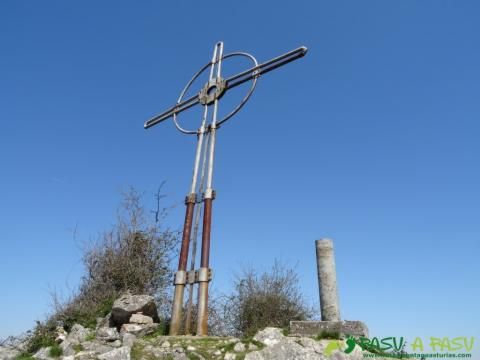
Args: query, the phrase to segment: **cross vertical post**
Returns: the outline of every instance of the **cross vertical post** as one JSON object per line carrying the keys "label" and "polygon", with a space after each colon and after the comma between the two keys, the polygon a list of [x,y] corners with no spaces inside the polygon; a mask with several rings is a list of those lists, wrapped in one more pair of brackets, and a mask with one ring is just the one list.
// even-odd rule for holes
{"label": "cross vertical post", "polygon": [[[186,333],[190,333],[191,325],[192,292],[194,283],[198,283],[197,317],[196,335],[204,336],[208,334],[208,286],[211,279],[210,258],[210,248],[213,200],[215,199],[215,192],[213,188],[213,174],[216,138],[217,131],[221,125],[235,115],[247,102],[255,89],[258,77],[304,56],[307,52],[307,47],[301,47],[286,53],[261,64],[250,54],[243,52],[236,52],[223,55],[223,42],[218,42],[214,48],[212,60],[194,75],[182,92],[176,104],[164,112],[148,120],[143,126],[147,129],[171,117],[178,130],[185,134],[193,134],[197,136],[197,143],[190,191],[185,199],[186,209],[178,266],[174,279],[174,294],[169,335],[179,335],[182,328],[185,285],[190,284],[190,290],[185,328]],[[250,89],[242,100],[230,113],[218,119],[219,101],[227,91],[251,80]],[[176,119],[179,114],[193,107],[198,104],[203,105],[203,114],[200,127],[196,130],[185,130]],[[222,64],[224,60],[236,56],[246,58],[252,62],[254,66],[226,79],[222,78]],[[209,79],[198,94],[185,99],[185,95],[197,78],[208,69],[210,70]],[[202,242],[201,247],[200,266],[199,270],[194,270],[195,266],[197,230],[201,211],[201,202],[203,206]],[[193,243],[191,265],[191,270],[187,273],[187,265],[191,240]],[[208,125],[210,107],[214,108]],[[199,181],[199,170],[201,161],[203,163]],[[195,224],[193,236],[192,229],[194,214]],[[206,174],[206,183],[203,179]]]}

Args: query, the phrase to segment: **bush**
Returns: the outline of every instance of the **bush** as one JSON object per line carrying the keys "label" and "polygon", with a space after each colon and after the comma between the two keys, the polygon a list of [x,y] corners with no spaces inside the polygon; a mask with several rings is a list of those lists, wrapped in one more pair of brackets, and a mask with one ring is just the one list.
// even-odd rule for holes
{"label": "bush", "polygon": [[[86,269],[78,290],[67,300],[61,300],[54,292],[53,297],[53,314],[43,323],[38,323],[29,341],[28,350],[32,353],[43,347],[52,345],[55,337],[55,329],[60,323],[68,332],[75,323],[90,328],[95,328],[97,318],[106,316],[111,310],[114,300],[126,292],[134,294],[148,294],[156,297],[160,312],[166,315],[170,307],[168,292],[172,276],[170,265],[178,240],[178,232],[162,227],[161,221],[166,217],[166,209],[157,209],[155,219],[150,222],[141,201],[141,196],[136,190],[132,189],[123,194],[123,200],[118,212],[117,224],[100,236],[97,241],[86,244],[83,250],[83,262]],[[161,200],[158,194],[157,201]]]}
{"label": "bush", "polygon": [[235,291],[229,298],[225,306],[226,316],[234,334],[246,337],[252,336],[259,330],[269,326],[287,328],[291,320],[305,320],[312,317],[314,311],[306,303],[298,286],[298,276],[294,270],[276,261],[270,271],[261,273],[253,269],[244,270],[242,274],[235,279]]}

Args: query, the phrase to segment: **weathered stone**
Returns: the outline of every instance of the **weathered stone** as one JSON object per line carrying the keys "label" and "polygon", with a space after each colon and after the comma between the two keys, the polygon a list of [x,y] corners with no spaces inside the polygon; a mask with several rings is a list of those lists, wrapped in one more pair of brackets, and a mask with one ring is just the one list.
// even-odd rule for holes
{"label": "weathered stone", "polygon": [[111,315],[111,313],[110,313],[103,318],[100,318],[102,317],[96,319],[96,329],[103,327],[114,327],[115,325],[113,322]]}
{"label": "weathered stone", "polygon": [[74,355],[70,355],[68,356],[64,356],[63,355],[62,360],[73,360],[75,359]]}
{"label": "weathered stone", "polygon": [[258,346],[252,343],[251,342],[248,346],[248,348],[251,352],[252,351],[258,350]]}
{"label": "weathered stone", "polygon": [[123,346],[123,347],[118,348],[106,353],[99,355],[98,358],[100,360],[130,360],[130,347]]}
{"label": "weathered stone", "polygon": [[151,324],[153,323],[153,319],[149,316],[148,316],[141,314],[132,314],[129,321],[130,323],[141,324]]}
{"label": "weathered stone", "polygon": [[122,341],[120,340],[116,340],[108,344],[111,346],[117,348],[122,346]]}
{"label": "weathered stone", "polygon": [[109,342],[111,342],[120,339],[120,335],[116,328],[112,327],[113,328],[100,327],[102,328],[97,329],[96,338],[102,341]]}
{"label": "weathered stone", "polygon": [[286,359],[305,360],[326,360],[327,358],[322,355],[315,352],[309,349],[307,349],[295,342],[288,339],[289,340],[279,342],[272,345],[268,346],[261,350],[252,352],[246,354],[245,360],[282,360]]}
{"label": "weathered stone", "polygon": [[171,344],[167,341],[164,341],[161,345],[162,348],[170,348]]}
{"label": "weathered stone", "polygon": [[152,333],[155,332],[159,325],[160,324],[142,324],[144,325],[136,324],[123,324],[121,328],[121,333],[130,333],[138,337],[142,337]]}
{"label": "weathered stone", "polygon": [[340,321],[340,313],[337,287],[335,261],[334,257],[333,242],[329,239],[316,240],[317,271],[318,275],[321,312],[321,317],[322,321]]}
{"label": "weathered stone", "polygon": [[79,324],[74,324],[71,329],[66,339],[67,339],[73,344],[78,344],[82,342],[86,341],[87,337],[93,332]]}
{"label": "weathered stone", "polygon": [[49,356],[51,347],[46,347],[38,350],[32,357],[38,360],[50,360],[53,358]]}
{"label": "weathered stone", "polygon": [[271,346],[276,344],[278,343],[285,338],[283,334],[281,329],[271,327],[267,327],[256,334],[253,339],[262,343],[267,346]]}
{"label": "weathered stone", "polygon": [[98,340],[99,341],[89,341],[82,343],[83,351],[92,351],[96,353],[96,354],[100,354],[111,351],[113,348],[103,343]]}
{"label": "weathered stone", "polygon": [[126,294],[114,302],[111,314],[111,317],[114,324],[119,328],[124,324],[128,323],[132,314],[137,313],[141,313],[152,318],[154,322],[159,322],[159,319],[156,305],[153,297],[146,295],[134,295]]}
{"label": "weathered stone", "polygon": [[1,346],[0,349],[0,359],[5,360],[14,360],[19,354],[20,356],[20,351],[17,350],[13,348],[5,347]]}
{"label": "weathered stone", "polygon": [[133,347],[135,341],[137,337],[134,335],[130,333],[125,333],[123,334],[122,335],[122,341],[124,346]]}
{"label": "weathered stone", "polygon": [[189,345],[188,347],[187,345],[187,351],[196,351],[196,348],[193,346]]}
{"label": "weathered stone", "polygon": [[55,331],[56,335],[55,341],[56,343],[60,343],[64,341],[65,341],[66,338],[68,334],[62,326],[58,326]]}
{"label": "weathered stone", "polygon": [[228,352],[227,352],[224,357],[224,360],[235,360],[236,358],[236,354]]}
{"label": "weathered stone", "polygon": [[313,339],[306,337],[302,337],[298,340],[299,344],[306,348],[312,349],[314,351],[319,354],[323,354],[325,349],[325,345],[324,342],[320,341],[316,341]]}
{"label": "weathered stone", "polygon": [[234,347],[233,350],[236,352],[242,352],[246,351],[246,345],[241,342],[237,342]]}
{"label": "weathered stone", "polygon": [[78,353],[74,356],[74,359],[76,360],[96,360],[97,358],[97,354],[93,351],[82,351]]}
{"label": "weathered stone", "polygon": [[67,339],[64,341],[59,345],[62,350],[62,354],[65,356],[69,356],[77,354],[74,348],[75,345],[78,345],[78,342],[73,343],[68,339]]}
{"label": "weathered stone", "polygon": [[321,334],[322,332],[327,333],[338,333],[341,338],[345,338],[349,335],[368,337],[368,329],[364,323],[359,321],[290,321],[290,334],[294,336],[315,336]]}

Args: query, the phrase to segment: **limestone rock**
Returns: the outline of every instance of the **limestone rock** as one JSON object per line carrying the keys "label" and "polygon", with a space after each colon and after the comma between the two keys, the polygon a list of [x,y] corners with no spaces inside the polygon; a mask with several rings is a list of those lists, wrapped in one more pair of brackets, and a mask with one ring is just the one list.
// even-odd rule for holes
{"label": "limestone rock", "polygon": [[82,351],[78,353],[74,356],[74,359],[76,360],[96,360],[97,358],[97,354],[93,351]]}
{"label": "limestone rock", "polygon": [[98,358],[100,360],[130,360],[130,347],[123,346],[109,352],[99,355]]}
{"label": "limestone rock", "polygon": [[91,330],[85,328],[81,325],[77,324],[74,324],[71,329],[70,332],[66,338],[70,343],[74,344],[78,344],[82,342],[86,341],[87,337],[91,334]]}
{"label": "limestone rock", "polygon": [[224,360],[235,360],[236,358],[236,354],[228,352],[227,352],[224,357]]}
{"label": "limestone rock", "polygon": [[64,341],[66,338],[68,334],[62,326],[58,326],[55,331],[56,335],[55,341],[56,343],[60,343]]}
{"label": "limestone rock", "polygon": [[125,294],[114,302],[111,314],[112,321],[118,328],[129,322],[131,315],[137,313],[141,313],[152,318],[154,322],[159,322],[159,319],[156,305],[153,297],[148,295],[135,295]]}
{"label": "limestone rock", "polygon": [[132,314],[129,321],[130,323],[141,324],[151,324],[153,323],[153,319],[149,316],[147,316],[142,314],[138,314],[134,313],[136,314]]}
{"label": "limestone rock", "polygon": [[121,333],[129,333],[134,335],[138,337],[142,337],[152,333],[155,332],[159,325],[160,324],[142,324],[144,325],[136,324],[123,324],[121,328]]}
{"label": "limestone rock", "polygon": [[1,346],[0,349],[0,359],[5,360],[14,360],[19,354],[20,356],[20,351],[17,350],[13,348],[5,347]]}
{"label": "limestone rock", "polygon": [[46,347],[38,350],[33,356],[34,359],[41,360],[50,360],[53,358],[49,356],[49,355],[51,347]]}
{"label": "limestone rock", "polygon": [[111,328],[102,327],[97,330],[96,336],[99,340],[107,342],[112,342],[120,339],[120,335],[116,328],[113,327]]}
{"label": "limestone rock", "polygon": [[[137,337],[133,334],[129,333],[124,333],[122,337],[122,341],[124,346],[133,347],[135,341]],[[163,347],[163,344],[162,345]]]}
{"label": "limestone rock", "polygon": [[272,346],[278,343],[284,339],[285,337],[282,332],[282,330],[278,328],[268,327],[267,327],[256,334],[253,339],[262,343],[267,346]]}
{"label": "limestone rock", "polygon": [[100,354],[111,351],[113,349],[112,347],[101,342],[97,340],[93,341],[89,341],[82,343],[83,351],[91,351],[97,353],[95,354]]}
{"label": "limestone rock", "polygon": [[246,351],[246,345],[241,342],[237,342],[234,347],[233,350],[236,352],[242,352]]}

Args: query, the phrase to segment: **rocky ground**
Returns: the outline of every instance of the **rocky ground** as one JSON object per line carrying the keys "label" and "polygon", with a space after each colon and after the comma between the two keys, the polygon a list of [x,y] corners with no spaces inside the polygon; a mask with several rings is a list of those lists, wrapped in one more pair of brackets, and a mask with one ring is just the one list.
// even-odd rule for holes
{"label": "rocky ground", "polygon": [[[359,346],[350,354],[343,353],[346,344],[342,341],[321,340],[305,337],[295,337],[285,336],[280,328],[267,328],[257,333],[253,338],[248,340],[229,337],[160,336],[157,311],[152,297],[141,295],[126,295],[115,302],[111,313],[105,318],[98,318],[96,330],[87,329],[76,323],[68,333],[60,326],[57,330],[57,346],[43,348],[33,355],[33,359],[46,360],[149,360],[159,359],[180,360],[206,360],[210,359],[227,360],[266,360],[309,359],[356,360],[365,359]],[[21,347],[0,347],[0,360],[32,359],[32,357],[20,357]]]}

